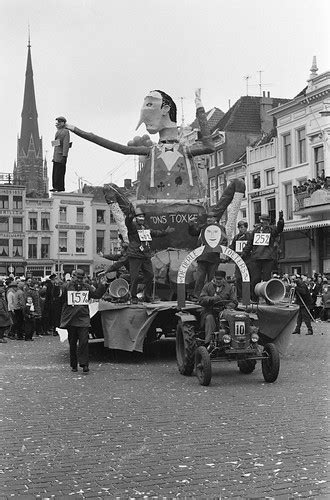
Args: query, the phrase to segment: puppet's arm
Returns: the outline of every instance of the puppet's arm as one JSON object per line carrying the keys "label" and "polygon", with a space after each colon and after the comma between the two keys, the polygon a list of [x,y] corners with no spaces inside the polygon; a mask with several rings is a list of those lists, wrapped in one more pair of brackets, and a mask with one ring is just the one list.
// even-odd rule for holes
{"label": "puppet's arm", "polygon": [[196,156],[205,154],[209,154],[215,151],[215,147],[211,135],[209,125],[207,121],[205,110],[202,103],[201,98],[201,89],[196,89],[195,94],[196,116],[199,123],[200,130],[201,136],[202,146],[197,144],[190,147],[190,152],[192,156]]}
{"label": "puppet's arm", "polygon": [[90,132],[84,131],[72,125],[66,124],[66,128],[82,138],[89,141],[99,145],[103,147],[112,151],[120,153],[126,155],[148,155],[150,151],[150,148],[145,146],[128,146],[118,143],[109,140],[96,135]]}

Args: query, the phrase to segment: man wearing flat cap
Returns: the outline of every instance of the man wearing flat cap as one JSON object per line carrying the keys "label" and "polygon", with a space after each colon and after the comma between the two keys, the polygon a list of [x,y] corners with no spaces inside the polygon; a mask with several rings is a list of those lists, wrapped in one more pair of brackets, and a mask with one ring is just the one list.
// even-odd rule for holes
{"label": "man wearing flat cap", "polygon": [[83,373],[89,373],[89,355],[88,344],[90,321],[90,316],[88,302],[91,298],[98,299],[102,297],[106,290],[106,284],[100,283],[97,289],[85,281],[85,271],[77,268],[74,279],[66,283],[63,287],[63,302],[60,327],[68,330],[68,338],[70,349],[70,365],[73,372],[78,372],[78,365],[83,368]]}
{"label": "man wearing flat cap", "polygon": [[212,281],[206,284],[203,288],[200,295],[199,303],[204,309],[202,313],[201,323],[205,325],[205,343],[208,344],[211,340],[212,335],[216,328],[216,322],[215,317],[221,311],[225,309],[235,309],[238,304],[235,288],[226,280],[226,272],[221,270],[217,270]]}
{"label": "man wearing flat cap", "polygon": [[55,125],[57,129],[55,136],[55,140],[51,143],[54,148],[53,160],[52,185],[52,189],[49,191],[56,192],[61,192],[65,191],[65,185],[64,183],[66,170],[66,166],[69,148],[70,148],[70,135],[69,130],[65,128],[66,122],[66,117],[60,116],[56,118]]}
{"label": "man wearing flat cap", "polygon": [[267,281],[271,279],[271,272],[277,268],[277,254],[276,256],[279,235],[283,232],[284,226],[283,211],[279,211],[279,219],[276,225],[271,225],[270,220],[270,216],[267,214],[262,214],[258,217],[260,221],[249,234],[247,243],[244,248],[241,256],[243,260],[249,259],[249,266],[251,290],[251,296],[254,301],[258,301],[254,291],[256,284],[262,281]]}

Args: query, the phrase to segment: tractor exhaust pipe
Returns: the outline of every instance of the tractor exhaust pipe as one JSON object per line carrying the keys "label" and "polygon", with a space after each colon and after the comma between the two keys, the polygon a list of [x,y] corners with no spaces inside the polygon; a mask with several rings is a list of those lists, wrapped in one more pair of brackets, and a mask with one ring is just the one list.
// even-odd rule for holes
{"label": "tractor exhaust pipe", "polygon": [[280,279],[274,278],[268,281],[257,283],[254,290],[256,295],[261,298],[265,299],[266,303],[273,304],[283,301],[285,296],[286,290],[284,283]]}

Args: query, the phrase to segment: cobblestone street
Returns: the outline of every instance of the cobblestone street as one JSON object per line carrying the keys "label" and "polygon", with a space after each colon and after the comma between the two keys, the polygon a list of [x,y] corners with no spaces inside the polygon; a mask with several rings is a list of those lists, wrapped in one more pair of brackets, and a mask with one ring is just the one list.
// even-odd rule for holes
{"label": "cobblestone street", "polygon": [[1,469],[0,498],[121,498],[276,498],[329,498],[330,491],[326,484],[326,463],[329,437],[326,417],[328,406],[327,352],[330,342],[330,323],[316,323],[314,336],[294,335],[286,355],[282,357],[280,374],[276,384],[265,384],[259,364],[252,375],[239,374],[236,364],[215,364],[210,387],[199,386],[196,376],[184,377],[178,373],[173,340],[165,340],[148,356],[105,351],[99,343],[91,346],[90,374],[72,373],[69,366],[67,341],[62,344],[57,337],[41,337],[32,342],[9,341],[1,346]]}

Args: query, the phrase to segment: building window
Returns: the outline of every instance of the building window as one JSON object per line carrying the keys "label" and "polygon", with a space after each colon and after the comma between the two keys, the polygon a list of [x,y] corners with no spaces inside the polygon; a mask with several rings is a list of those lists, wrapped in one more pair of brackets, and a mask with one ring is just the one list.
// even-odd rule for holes
{"label": "building window", "polygon": [[253,203],[254,222],[254,224],[258,224],[259,222],[259,218],[261,214],[261,201],[257,201]]}
{"label": "building window", "polygon": [[99,253],[101,252],[104,253],[104,239],[105,231],[101,230],[97,230],[96,233],[96,252]]}
{"label": "building window", "polygon": [[76,253],[84,253],[85,249],[84,232],[76,232]]}
{"label": "building window", "polygon": [[110,212],[110,224],[115,224],[116,222],[114,216],[112,212]]}
{"label": "building window", "polygon": [[293,218],[293,200],[292,183],[290,182],[291,183],[287,183],[284,185],[285,195],[285,201],[286,219],[288,220],[292,220]]}
{"label": "building window", "polygon": [[23,222],[22,218],[15,218],[14,216],[13,221],[13,232],[23,232]]}
{"label": "building window", "polygon": [[0,209],[8,209],[9,207],[9,200],[8,196],[4,195],[0,195]]}
{"label": "building window", "polygon": [[37,238],[29,238],[28,241],[28,258],[36,259],[37,257]]}
{"label": "building window", "polygon": [[23,253],[23,245],[22,240],[18,239],[14,239],[13,242],[13,257],[22,257]]}
{"label": "building window", "polygon": [[82,207],[77,207],[77,223],[80,223],[84,221],[84,208]]}
{"label": "building window", "polygon": [[6,217],[0,217],[0,232],[9,232],[9,219]]}
{"label": "building window", "polygon": [[62,222],[67,222],[67,207],[60,207],[59,210],[59,221]]}
{"label": "building window", "polygon": [[241,219],[246,219],[247,213],[246,209],[244,208],[242,209],[241,210]]}
{"label": "building window", "polygon": [[316,147],[314,150],[314,157],[315,173],[315,177],[322,177],[324,173],[324,150],[323,146],[319,146],[321,147]]}
{"label": "building window", "polygon": [[44,231],[49,231],[50,229],[50,213],[42,213],[41,216],[41,230]]}
{"label": "building window", "polygon": [[36,231],[37,229],[37,213],[30,212],[28,216],[29,218],[29,229],[33,231]]}
{"label": "building window", "polygon": [[13,208],[16,209],[22,209],[23,207],[22,196],[13,196]]}
{"label": "building window", "polygon": [[105,210],[97,210],[96,213],[97,219],[97,223],[101,223],[104,224],[105,222]]}
{"label": "building window", "polygon": [[223,150],[218,150],[216,153],[216,159],[217,165],[222,165],[224,163],[224,159]]}
{"label": "building window", "polygon": [[291,134],[289,133],[284,135],[283,134],[282,140],[283,138],[283,154],[284,164],[284,168],[288,168],[291,167]]}
{"label": "building window", "polygon": [[211,154],[213,155],[210,155],[210,169],[215,168],[215,154]]}
{"label": "building window", "polygon": [[218,180],[218,184],[217,197],[217,201],[218,201],[222,195],[225,188],[225,178],[224,174],[220,174],[217,176]]}
{"label": "building window", "polygon": [[8,256],[9,254],[9,240],[7,239],[0,239],[0,256]]}
{"label": "building window", "polygon": [[266,171],[266,185],[269,186],[274,184],[274,178],[275,170],[273,169]]}
{"label": "building window", "polygon": [[274,224],[276,221],[276,202],[275,198],[271,198],[267,200],[268,215],[269,213],[271,223]]}
{"label": "building window", "polygon": [[60,253],[64,253],[67,252],[67,232],[63,231],[60,231],[59,234],[59,251]]}
{"label": "building window", "polygon": [[48,237],[42,237],[41,240],[41,258],[44,259],[49,259],[50,255],[50,238]]}
{"label": "building window", "polygon": [[210,204],[211,206],[216,204],[217,199],[216,198],[216,177],[213,177],[209,179],[209,183],[210,199]]}
{"label": "building window", "polygon": [[305,128],[303,128],[297,131],[298,160],[299,165],[300,164],[306,162],[306,133]]}
{"label": "building window", "polygon": [[260,189],[260,173],[254,173],[256,174],[252,174],[252,188],[255,189]]}

